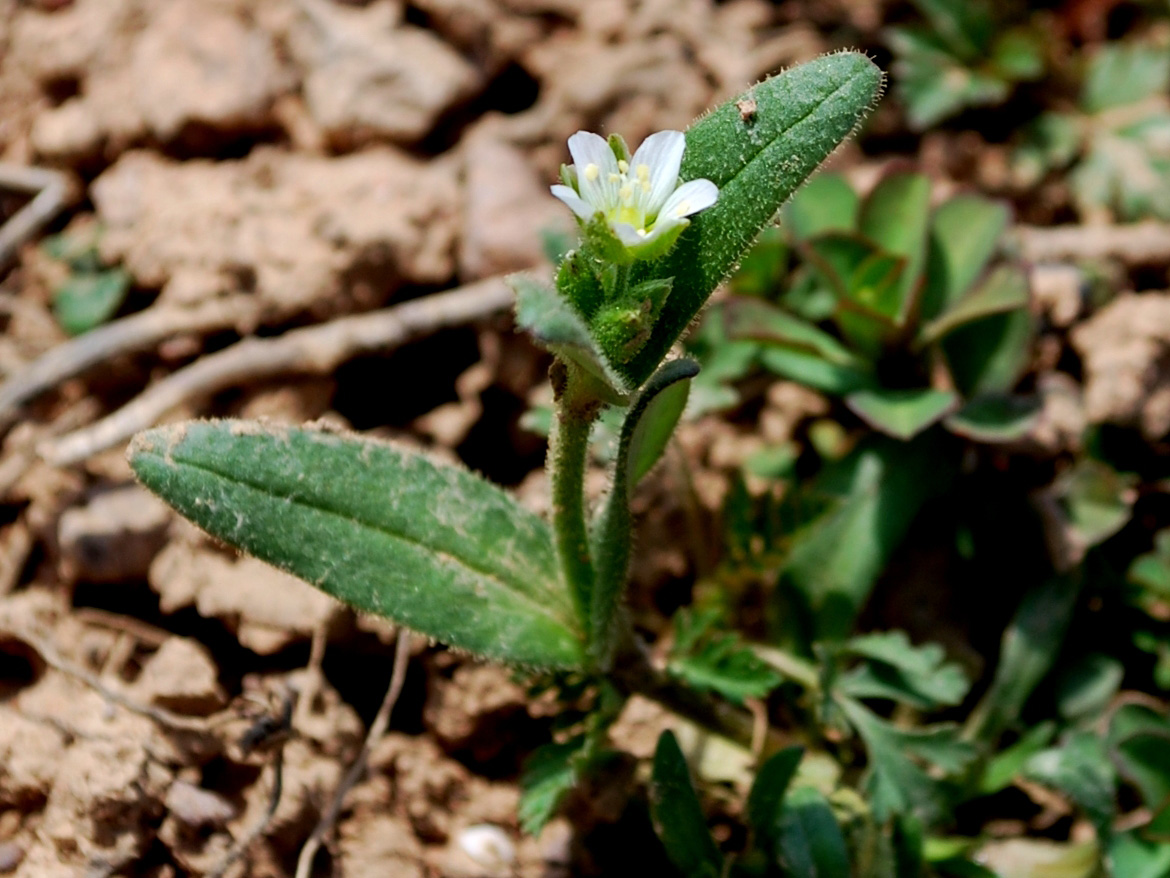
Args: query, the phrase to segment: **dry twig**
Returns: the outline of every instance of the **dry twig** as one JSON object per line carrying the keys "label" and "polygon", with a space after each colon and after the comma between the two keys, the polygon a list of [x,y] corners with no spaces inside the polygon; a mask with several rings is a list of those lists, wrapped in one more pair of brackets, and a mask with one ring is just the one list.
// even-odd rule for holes
{"label": "dry twig", "polygon": [[68,186],[66,177],[59,172],[47,169],[0,163],[0,188],[33,194],[32,199],[0,226],[0,272],[8,266],[21,246],[56,216],[65,203]]}
{"label": "dry twig", "polygon": [[23,403],[92,367],[113,357],[146,349],[171,336],[181,333],[207,333],[252,322],[258,306],[252,296],[241,294],[235,296],[211,300],[192,307],[158,305],[95,329],[51,349],[0,386],[0,428],[10,423]]}
{"label": "dry twig", "polygon": [[359,781],[365,770],[368,757],[373,745],[385,734],[394,708],[402,689],[409,660],[410,635],[400,627],[397,637],[390,684],[357,757],[344,776],[328,808],[323,814],[301,851],[298,860],[295,878],[309,878],[315,857],[325,837],[334,827],[342,807],[345,795]]}
{"label": "dry twig", "polygon": [[45,442],[37,449],[43,458],[55,465],[70,465],[110,448],[155,424],[165,413],[191,399],[201,397],[245,381],[287,373],[327,374],[347,359],[368,351],[388,349],[445,327],[461,325],[507,309],[513,296],[501,277],[492,277],[440,294],[433,294],[379,311],[343,317],[327,323],[293,330],[275,338],[247,338],[224,350],[201,359],[167,377],[103,420],[70,434]]}

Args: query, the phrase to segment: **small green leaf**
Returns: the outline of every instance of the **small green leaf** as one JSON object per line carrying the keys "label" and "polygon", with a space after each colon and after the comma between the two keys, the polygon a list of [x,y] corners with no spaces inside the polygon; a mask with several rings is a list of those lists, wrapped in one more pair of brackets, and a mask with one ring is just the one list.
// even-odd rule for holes
{"label": "small green leaf", "polygon": [[1170,54],[1164,46],[1145,45],[1135,42],[1102,44],[1090,62],[1080,101],[1082,109],[1088,113],[1098,113],[1108,109],[1125,106],[1150,98],[1162,96],[1170,89]]}
{"label": "small green leaf", "polygon": [[108,321],[123,303],[130,286],[130,275],[123,269],[118,268],[95,272],[73,273],[53,294],[53,311],[58,324],[70,335],[80,335]]}
{"label": "small green leaf", "polygon": [[922,327],[916,340],[919,345],[928,345],[940,340],[957,328],[992,315],[1026,308],[1029,302],[1028,281],[1023,271],[1016,266],[1003,266],[991,273],[981,284],[961,298],[939,316]]}
{"label": "small green leaf", "polygon": [[1165,878],[1170,872],[1170,845],[1162,841],[1148,841],[1142,838],[1139,830],[1114,835],[1110,842],[1108,857],[1113,875],[1128,878]]}
{"label": "small green leaf", "polygon": [[518,807],[518,815],[522,829],[528,834],[535,837],[555,814],[564,798],[577,782],[580,774],[580,762],[587,746],[587,736],[579,735],[563,743],[550,743],[537,748],[526,761],[520,781],[521,795]]}
{"label": "small green leaf", "polygon": [[785,800],[775,844],[778,864],[785,875],[794,878],[839,878],[850,874],[849,856],[844,836],[828,802],[821,793],[810,787],[799,787],[789,792]]}
{"label": "small green leaf", "polygon": [[866,199],[862,209],[858,230],[888,253],[905,260],[905,269],[902,273],[901,287],[897,295],[899,323],[903,320],[909,311],[925,262],[930,215],[930,180],[921,173],[899,172],[885,176]]}
{"label": "small green leaf", "polygon": [[880,389],[855,391],[845,398],[846,404],[871,427],[897,439],[908,440],[940,420],[958,405],[960,399],[954,391],[924,388],[909,390],[894,390]]}
{"label": "small green leaf", "polygon": [[988,795],[996,793],[1008,787],[1021,775],[1028,760],[1048,746],[1056,732],[1056,722],[1046,721],[1026,729],[1012,745],[996,754],[987,761],[980,778],[978,788],[979,794]]}
{"label": "small green leaf", "polygon": [[1091,732],[1076,731],[1070,734],[1061,746],[1042,751],[1029,759],[1024,767],[1024,776],[1067,794],[1085,813],[1102,837],[1108,837],[1116,811],[1115,796],[1116,778],[1101,737]]}
{"label": "small green leaf", "polygon": [[971,685],[958,664],[947,662],[942,647],[934,642],[913,646],[903,631],[865,634],[852,638],[844,644],[843,653],[870,660],[842,677],[839,682],[841,690],[855,697],[891,698],[923,710],[960,704]]}
{"label": "small green leaf", "polygon": [[959,410],[944,419],[944,424],[949,431],[973,441],[992,444],[1010,442],[1023,438],[1031,431],[1039,418],[1041,409],[1040,402],[1034,397],[999,395],[985,395],[973,399]]}
{"label": "small green leaf", "polygon": [[1106,463],[1090,458],[1084,458],[1060,476],[1053,485],[1052,494],[1064,514],[1067,524],[1077,545],[1083,549],[1099,544],[1118,532],[1131,518],[1136,495],[1137,476],[1131,474],[1119,473]]}
{"label": "small green leaf", "polygon": [[950,333],[941,343],[955,387],[967,398],[982,394],[1006,394],[1013,390],[1028,367],[1031,359],[1031,342],[1035,329],[1033,317],[1027,309],[1019,309],[987,317],[967,324]]}
{"label": "small green leaf", "polygon": [[936,210],[932,219],[926,288],[923,295],[922,316],[924,320],[932,320],[957,303],[983,273],[996,250],[1000,239],[1008,224],[1010,216],[1008,208],[1003,204],[975,194],[963,194],[949,199]]}
{"label": "small green leaf", "polygon": [[128,460],[141,482],[211,534],[297,576],[362,611],[382,615],[447,644],[488,658],[538,667],[581,667],[585,661],[580,624],[571,596],[560,580],[549,526],[496,487],[471,473],[373,439],[242,421],[186,422],[138,434],[131,446]]}
{"label": "small green leaf", "polygon": [[671,362],[668,376],[671,380],[649,400],[634,421],[634,426],[628,442],[628,480],[631,487],[636,486],[660,459],[685,409],[692,377],[699,373],[699,365],[692,360],[680,359]]}
{"label": "small green leaf", "polygon": [[967,61],[977,60],[987,51],[995,31],[995,25],[987,0],[966,0],[959,2],[952,0],[914,0],[914,4],[929,22],[932,29],[942,39],[953,54]]}
{"label": "small green leaf", "polygon": [[758,846],[762,841],[769,848],[774,847],[775,836],[783,817],[784,800],[804,754],[804,748],[797,746],[784,749],[773,755],[760,767],[750,791],[747,803],[747,819],[755,834]]}
{"label": "small green leaf", "polygon": [[993,744],[1005,728],[1016,720],[1029,696],[1051,668],[1058,654],[1077,602],[1080,588],[1080,578],[1070,575],[1051,578],[1026,592],[1017,611],[1002,638],[999,658],[992,684],[969,718],[967,725],[971,737]]}
{"label": "small green leaf", "polygon": [[840,638],[850,631],[856,613],[868,597],[871,587],[928,497],[945,489],[951,477],[951,463],[929,432],[908,443],[878,437],[864,443],[840,461],[827,468],[793,503],[813,497],[821,501],[818,514],[797,524],[790,537],[790,547],[781,564],[779,584],[782,593],[795,599],[809,619],[802,627],[804,635],[814,640]]}
{"label": "small green leaf", "polygon": [[784,208],[782,221],[796,239],[806,241],[816,236],[830,232],[850,232],[856,230],[860,201],[859,197],[847,180],[838,174],[824,173],[815,176],[799,189]]}
{"label": "small green leaf", "polygon": [[1120,661],[1100,653],[1089,653],[1082,656],[1059,677],[1055,694],[1058,711],[1063,718],[1073,722],[1083,719],[1091,720],[1103,714],[1119,687],[1124,674],[1124,667]]}
{"label": "small green leaf", "polygon": [[650,811],[655,830],[673,864],[688,878],[719,878],[723,873],[723,859],[707,827],[700,803],[691,780],[687,765],[673,732],[667,730],[659,737],[654,757],[650,791]]}
{"label": "small green leaf", "polygon": [[745,699],[763,697],[782,682],[781,676],[742,643],[735,634],[714,630],[718,614],[681,611],[675,615],[676,638],[667,671],[699,691],[713,691],[734,702],[742,704]]}
{"label": "small green leaf", "polygon": [[1142,705],[1128,704],[1118,708],[1111,721],[1108,736],[1113,758],[1121,775],[1138,789],[1146,806],[1152,809],[1163,808],[1170,799],[1170,761],[1166,758],[1170,750],[1170,719]]}
{"label": "small green leaf", "polygon": [[[670,301],[647,344],[622,370],[633,386],[643,383],[694,318],[713,290],[731,271],[760,232],[771,223],[780,207],[810,174],[855,128],[875,102],[883,83],[883,73],[863,54],[846,52],[825,56],[758,83],[737,99],[730,100],[696,122],[686,133],[686,146],[680,174],[682,181],[706,177],[720,188],[718,203],[694,217],[673,250],[661,260],[636,267],[634,280],[674,277]],[[756,109],[751,114],[741,113],[738,101],[751,101]]]}

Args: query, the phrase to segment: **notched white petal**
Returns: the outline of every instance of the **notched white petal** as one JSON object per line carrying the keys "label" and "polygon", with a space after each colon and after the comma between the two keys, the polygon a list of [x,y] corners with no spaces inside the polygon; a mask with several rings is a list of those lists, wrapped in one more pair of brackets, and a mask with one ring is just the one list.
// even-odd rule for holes
{"label": "notched white petal", "polygon": [[646,169],[646,178],[650,188],[646,198],[647,211],[652,214],[657,212],[673,190],[677,183],[678,175],[685,146],[685,137],[681,131],[668,130],[654,133],[645,139],[633,156],[631,166],[638,177],[642,176],[641,169],[644,165]]}
{"label": "notched white petal", "polygon": [[615,187],[610,179],[610,175],[618,173],[617,161],[611,148],[605,139],[592,132],[578,131],[568,139],[568,148],[573,159],[578,181],[580,196],[586,201],[599,209],[608,209],[614,199]]}
{"label": "notched white petal", "polygon": [[599,209],[592,206],[584,200],[569,186],[558,184],[550,187],[552,194],[570,208],[577,217],[588,221]]}
{"label": "notched white petal", "polygon": [[672,193],[662,208],[658,222],[668,218],[681,218],[690,216],[713,205],[718,200],[718,189],[712,181],[705,179],[697,179],[685,183]]}

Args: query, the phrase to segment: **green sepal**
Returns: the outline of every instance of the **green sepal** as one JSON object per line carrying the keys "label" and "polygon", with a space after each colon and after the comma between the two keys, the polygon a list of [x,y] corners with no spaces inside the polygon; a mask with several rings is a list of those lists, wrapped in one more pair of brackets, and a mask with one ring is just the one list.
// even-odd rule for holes
{"label": "green sepal", "polygon": [[586,664],[582,630],[571,596],[560,579],[549,525],[494,485],[466,471],[370,438],[242,421],[186,422],[138,434],[129,449],[129,462],[141,482],[213,536],[301,578],[360,611],[385,616],[448,645],[488,658],[530,667],[577,668]]}

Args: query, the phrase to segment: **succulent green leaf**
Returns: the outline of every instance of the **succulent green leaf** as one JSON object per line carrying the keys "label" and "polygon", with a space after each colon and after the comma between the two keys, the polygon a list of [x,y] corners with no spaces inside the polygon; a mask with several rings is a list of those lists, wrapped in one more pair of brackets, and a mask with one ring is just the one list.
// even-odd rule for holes
{"label": "succulent green leaf", "polygon": [[108,321],[123,303],[130,286],[130,276],[124,269],[117,268],[94,272],[77,272],[70,275],[53,293],[53,312],[58,323],[68,335],[79,335]]}
{"label": "succulent green leaf", "polygon": [[584,665],[584,645],[572,598],[560,580],[549,526],[498,488],[468,472],[379,441],[304,428],[270,427],[254,421],[187,422],[138,434],[128,452],[132,468],[145,485],[209,533],[308,582],[361,611],[383,615],[449,645],[485,657],[528,666],[574,668]]}
{"label": "succulent green leaf", "polygon": [[808,176],[853,131],[877,99],[883,84],[882,72],[863,54],[846,52],[825,56],[759,83],[738,98],[720,106],[689,128],[680,179],[708,178],[720,188],[718,203],[694,217],[673,250],[662,259],[632,267],[633,281],[671,277],[675,280],[670,300],[645,347],[620,369],[634,387],[649,377],[719,283],[726,278],[761,231],[772,223],[780,207]]}
{"label": "succulent green leaf", "polygon": [[895,438],[908,440],[940,420],[958,405],[959,399],[955,391],[925,388],[902,390],[875,389],[854,391],[845,398],[846,404],[871,427]]}
{"label": "succulent green leaf", "polygon": [[1028,278],[1018,266],[1002,266],[991,272],[981,283],[933,320],[923,326],[919,333],[917,343],[924,346],[940,340],[959,327],[989,316],[1026,308],[1029,302]]}
{"label": "succulent green leaf", "polygon": [[1040,415],[1040,404],[1036,397],[1000,395],[988,395],[975,398],[958,411],[944,419],[944,424],[949,431],[973,441],[991,444],[1012,442],[1021,439],[1031,431]]}
{"label": "succulent green leaf", "polygon": [[775,844],[777,862],[785,875],[794,878],[834,878],[850,874],[849,855],[844,836],[829,804],[822,794],[812,787],[797,787],[786,796]]}
{"label": "succulent green leaf", "polygon": [[952,197],[935,211],[932,222],[926,284],[922,302],[922,316],[924,320],[932,320],[957,303],[983,273],[996,250],[1010,219],[1009,209],[1003,204],[972,193]]}
{"label": "succulent green leaf", "polygon": [[671,862],[688,878],[719,878],[723,873],[723,859],[707,827],[699,799],[692,784],[687,764],[673,733],[667,730],[659,738],[654,756],[650,790],[650,808],[653,824]]}
{"label": "succulent green leaf", "polygon": [[858,227],[860,232],[887,253],[905,259],[905,267],[901,276],[901,286],[896,298],[899,322],[903,320],[910,309],[925,264],[930,217],[930,180],[923,173],[899,172],[885,176],[866,199],[862,208]]}
{"label": "succulent green leaf", "polygon": [[832,173],[822,173],[813,177],[793,195],[782,211],[782,223],[798,241],[806,241],[816,236],[831,232],[851,232],[857,229],[860,200],[855,190],[843,176]]}
{"label": "succulent green leaf", "polygon": [[1033,317],[1028,309],[1017,309],[977,320],[952,331],[941,343],[954,384],[959,391],[967,398],[982,394],[1002,395],[1012,391],[1030,364],[1031,344],[1035,329]]}

